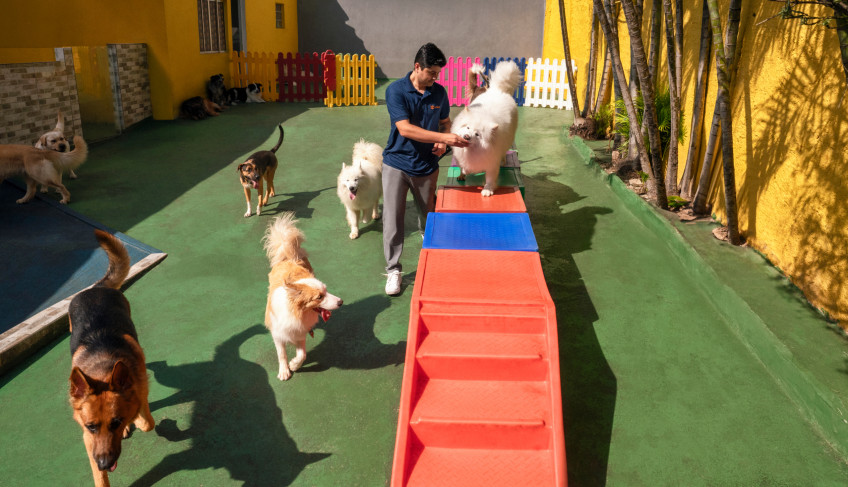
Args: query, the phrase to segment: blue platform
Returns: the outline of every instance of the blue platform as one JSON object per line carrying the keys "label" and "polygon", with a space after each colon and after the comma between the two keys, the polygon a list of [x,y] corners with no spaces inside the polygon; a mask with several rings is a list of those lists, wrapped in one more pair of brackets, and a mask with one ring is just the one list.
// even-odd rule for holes
{"label": "blue platform", "polygon": [[422,248],[429,249],[477,250],[501,250],[537,252],[538,246],[527,213],[444,213],[432,212],[428,215]]}

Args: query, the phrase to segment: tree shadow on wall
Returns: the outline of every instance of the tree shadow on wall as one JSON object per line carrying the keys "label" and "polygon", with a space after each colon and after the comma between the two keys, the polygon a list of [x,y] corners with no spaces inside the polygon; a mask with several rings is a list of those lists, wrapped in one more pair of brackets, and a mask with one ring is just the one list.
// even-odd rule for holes
{"label": "tree shadow on wall", "polygon": [[211,361],[169,366],[164,360],[147,364],[159,384],[178,390],[172,396],[151,403],[151,410],[187,403],[193,404],[189,428],[181,430],[174,420],[164,419],[156,427],[156,433],[172,442],[190,441],[190,448],[169,455],[131,485],[139,487],[153,485],[177,471],[225,468],[234,480],[243,481],[245,486],[290,485],[307,465],[329,457],[330,453],[305,453],[299,451],[295,442],[284,428],[282,414],[270,385],[267,371],[259,364],[242,359],[239,355],[239,347],[251,337],[268,333],[262,325],[255,325],[230,338],[218,346]]}
{"label": "tree shadow on wall", "polygon": [[[772,29],[753,29],[752,52],[761,54],[775,48],[788,58],[797,60],[766,100],[752,107],[752,97],[759,83],[760,70],[752,69],[737,79],[741,96],[739,100],[747,127],[745,149],[748,163],[738,191],[740,222],[746,222],[748,234],[757,237],[758,208],[767,192],[771,207],[778,200],[791,208],[793,219],[787,219],[779,232],[798,240],[796,256],[787,255],[780,265],[814,302],[831,305],[830,313],[836,311],[843,320],[848,316],[848,309],[833,310],[844,298],[848,284],[843,277],[848,271],[848,247],[831,243],[848,241],[848,204],[848,185],[844,173],[844,161],[848,159],[848,151],[844,142],[848,136],[848,81],[844,78],[837,42],[827,43],[827,36],[836,37],[836,30],[804,25],[797,21],[774,19],[783,35],[777,37]],[[802,160],[795,169],[801,172],[792,177],[795,185],[788,194],[779,194],[773,185],[779,173],[785,172],[786,154],[795,154]],[[768,18],[776,14],[780,5],[762,5],[755,19]],[[833,45],[834,49],[819,55],[810,49],[799,49],[800,45],[817,46]],[[787,282],[784,292],[797,294],[797,290]],[[755,138],[752,128],[765,127]],[[824,70],[808,69],[823,64]],[[835,76],[822,76],[823,71]]]}
{"label": "tree shadow on wall", "polygon": [[[337,54],[366,55],[372,54],[365,46],[364,42],[356,33],[355,29],[348,24],[350,18],[338,2],[334,0],[327,0],[316,2],[306,2],[298,0],[298,26],[320,26],[320,28],[312,29],[299,28],[298,37],[298,43],[303,50],[310,51],[322,52],[328,49]],[[375,78],[387,78],[378,63],[375,69]]]}
{"label": "tree shadow on wall", "polygon": [[572,255],[591,249],[591,239],[599,216],[611,213],[609,208],[588,206],[569,210],[568,206],[584,198],[568,186],[549,179],[550,174],[542,174],[524,177],[528,194],[527,205],[539,247],[545,279],[556,307],[567,464],[568,484],[574,486],[603,486],[606,482],[610,444],[617,390],[616,379],[604,355],[595,333],[593,324],[598,316]]}

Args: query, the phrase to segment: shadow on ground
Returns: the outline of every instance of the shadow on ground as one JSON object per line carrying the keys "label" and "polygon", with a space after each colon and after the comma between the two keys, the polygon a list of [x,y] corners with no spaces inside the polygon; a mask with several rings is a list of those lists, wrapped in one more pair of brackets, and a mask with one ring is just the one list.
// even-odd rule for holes
{"label": "shadow on ground", "polygon": [[[526,186],[533,189],[527,203],[537,238],[547,285],[557,308],[557,316],[562,397],[569,486],[602,486],[606,484],[609,453],[617,390],[616,379],[604,355],[594,330],[593,323],[599,319],[573,255],[591,249],[591,240],[598,218],[612,212],[610,208],[576,205],[583,197],[568,186],[550,179],[554,175],[542,173],[524,177]],[[533,204],[538,199],[539,205]]]}
{"label": "shadow on ground", "polygon": [[251,337],[268,334],[263,325],[255,325],[230,338],[218,346],[211,361],[169,366],[164,360],[147,364],[158,383],[178,390],[170,397],[150,403],[152,412],[171,406],[192,403],[192,412],[188,428],[182,429],[173,419],[163,419],[154,430],[162,437],[172,442],[189,441],[187,449],[167,456],[157,465],[131,485],[139,487],[153,485],[178,471],[217,468],[226,469],[234,480],[243,481],[245,486],[290,485],[307,465],[330,457],[329,453],[301,453],[283,424],[282,413],[270,384],[268,374],[262,365],[242,359],[239,354],[239,347]]}

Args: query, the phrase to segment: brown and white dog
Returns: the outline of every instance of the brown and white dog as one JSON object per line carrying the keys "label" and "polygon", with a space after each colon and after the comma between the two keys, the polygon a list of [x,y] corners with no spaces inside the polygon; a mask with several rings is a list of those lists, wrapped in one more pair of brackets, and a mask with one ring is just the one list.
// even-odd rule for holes
{"label": "brown and white dog", "polygon": [[23,176],[27,186],[26,194],[16,202],[20,204],[30,201],[34,197],[37,184],[56,188],[62,196],[60,202],[64,204],[68,203],[70,199],[70,193],[61,181],[61,172],[62,168],[78,167],[87,157],[87,144],[81,136],[74,136],[75,150],[68,152],[60,152],[23,145],[0,145],[0,183],[7,177]]}
{"label": "brown and white dog", "polygon": [[[60,110],[57,117],[57,124],[53,129],[41,135],[34,145],[35,148],[51,150],[58,152],[67,152],[71,150],[70,144],[67,140],[64,134],[64,119]],[[78,175],[73,171],[86,160],[84,159],[73,165],[64,166],[56,168],[59,172],[59,182],[62,182],[62,174],[67,170],[71,179],[76,179]],[[41,190],[42,193],[47,192],[47,186],[42,185]]]}
{"label": "brown and white dog", "polygon": [[[467,104],[470,105],[476,97],[486,92],[488,88],[489,79],[485,74],[485,69],[482,65],[475,63],[469,69],[467,76],[467,82],[464,94],[468,100]],[[478,76],[483,82],[478,81]]]}
{"label": "brown and white dog", "polygon": [[[272,149],[255,152],[244,162],[239,164],[237,168],[247,204],[247,209],[243,217],[250,217],[252,213],[250,199],[250,189],[256,189],[258,193],[257,208],[256,214],[260,215],[261,207],[266,205],[269,198],[275,195],[274,178],[278,163],[275,153],[283,143],[284,137],[284,131],[281,123],[279,127],[280,134],[278,142]],[[263,191],[263,181],[267,185],[267,189]]]}
{"label": "brown and white dog", "polygon": [[[316,278],[306,252],[301,246],[305,236],[296,226],[297,221],[292,212],[286,212],[273,220],[269,226],[264,237],[264,247],[270,263],[269,286],[265,317],[265,326],[270,330],[277,352],[279,364],[278,379],[287,380],[303,364],[306,357],[306,336],[312,332],[320,317],[327,322],[332,312],[344,304],[341,299],[327,292],[327,286]],[[296,355],[290,362],[287,357],[286,346],[289,342],[296,345]]]}

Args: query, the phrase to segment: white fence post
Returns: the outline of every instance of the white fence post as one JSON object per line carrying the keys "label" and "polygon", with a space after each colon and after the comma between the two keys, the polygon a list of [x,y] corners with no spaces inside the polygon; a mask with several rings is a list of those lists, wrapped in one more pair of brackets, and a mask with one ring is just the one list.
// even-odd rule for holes
{"label": "white fence post", "polygon": [[[530,58],[527,64],[526,72],[525,97],[525,106],[544,107],[551,107],[559,109],[572,109],[572,103],[568,84],[565,60],[534,59]],[[576,62],[571,60],[573,73],[577,70]]]}

